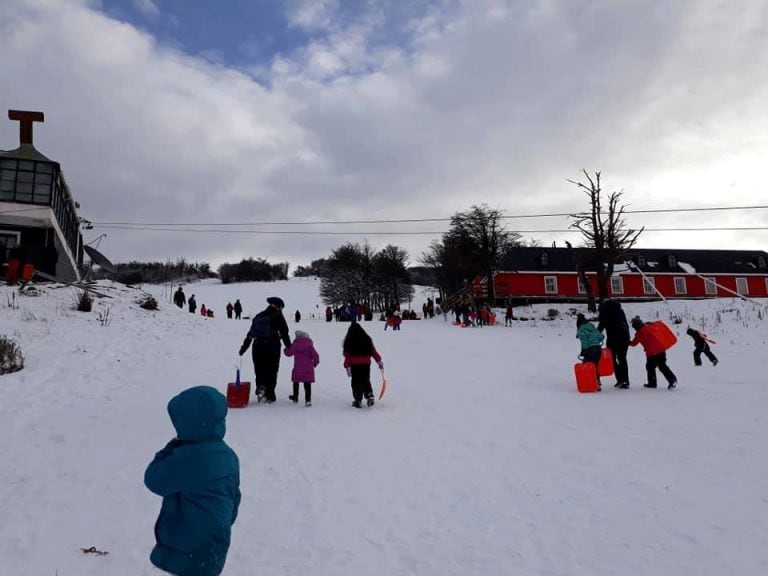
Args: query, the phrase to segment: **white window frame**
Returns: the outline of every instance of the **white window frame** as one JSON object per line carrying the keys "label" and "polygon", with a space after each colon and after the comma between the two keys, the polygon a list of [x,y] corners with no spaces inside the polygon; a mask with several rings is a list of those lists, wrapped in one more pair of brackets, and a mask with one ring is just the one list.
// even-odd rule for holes
{"label": "white window frame", "polygon": [[766,292],[768,295],[768,278],[765,279]]}
{"label": "white window frame", "polygon": [[[544,276],[544,285],[546,294],[558,294],[557,278],[556,276]],[[551,284],[552,289],[549,288]]]}
{"label": "white window frame", "polygon": [[738,294],[745,295],[749,295],[748,286],[748,279],[745,277],[738,277],[734,280],[736,280],[736,291]]}
{"label": "white window frame", "polygon": [[704,279],[704,286],[705,294],[715,296],[717,295],[717,289],[716,278],[706,277]]}
{"label": "white window frame", "polygon": [[612,276],[610,279],[610,283],[611,293],[618,295],[624,294],[623,278],[620,276]]}
{"label": "white window frame", "polygon": [[653,277],[643,276],[643,291],[644,295],[656,295],[655,278]]}
{"label": "white window frame", "polygon": [[578,293],[581,294],[586,294],[587,290],[585,285],[582,281],[581,277],[577,275],[577,285]]}
{"label": "white window frame", "polygon": [[638,267],[646,267],[647,263],[647,260],[645,256],[640,255],[636,257],[636,262]]}
{"label": "white window frame", "polygon": [[676,294],[681,295],[687,294],[687,283],[685,277],[674,277],[674,286]]}

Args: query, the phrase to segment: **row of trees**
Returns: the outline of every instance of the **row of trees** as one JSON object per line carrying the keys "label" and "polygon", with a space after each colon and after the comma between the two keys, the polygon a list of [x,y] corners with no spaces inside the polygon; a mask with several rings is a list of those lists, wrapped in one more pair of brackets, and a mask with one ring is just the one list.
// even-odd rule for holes
{"label": "row of trees", "polygon": [[335,306],[350,302],[367,303],[374,310],[382,310],[399,307],[400,303],[412,300],[414,292],[407,267],[408,253],[403,249],[389,244],[377,253],[367,242],[363,244],[347,243],[333,251],[330,257],[312,262],[310,267],[314,273],[320,277],[320,296],[325,304]]}
{"label": "row of trees", "polygon": [[[442,298],[460,291],[477,276],[486,276],[489,300],[496,301],[493,278],[512,246],[537,245],[535,240],[525,241],[519,233],[505,229],[503,212],[483,204],[472,206],[469,210],[455,213],[451,218],[449,231],[431,244],[421,257],[418,277],[431,280],[439,290]],[[352,301],[369,304],[375,311],[394,307],[413,298],[412,278],[407,267],[408,255],[404,249],[390,245],[377,252],[367,242],[363,245],[347,243],[332,252],[330,257],[312,261],[310,265],[297,267],[294,276],[317,276],[321,278],[320,293],[324,303],[333,306]],[[624,260],[644,229],[635,230],[625,225],[621,191],[612,192],[605,196],[601,187],[601,173],[596,171],[594,177],[582,169],[586,182],[568,180],[587,195],[590,210],[570,215],[571,227],[581,232],[588,255],[576,249],[572,249],[575,266],[586,287],[590,310],[595,310],[595,296],[586,277],[586,272],[595,272],[597,280],[598,298],[601,302],[608,295],[608,284],[616,263]],[[183,258],[173,262],[134,262],[116,265],[117,273],[111,275],[101,270],[99,275],[127,283],[180,281],[215,276],[207,263],[189,263]],[[250,281],[271,281],[287,279],[288,262],[272,264],[261,258],[247,258],[236,264],[221,264],[217,273],[223,283]]]}
{"label": "row of trees", "polygon": [[94,269],[91,276],[95,279],[107,278],[125,284],[158,283],[185,281],[192,279],[202,279],[216,276],[208,263],[190,262],[183,258],[179,258],[174,261],[169,260],[164,262],[149,262],[131,261],[127,263],[114,264],[115,272],[108,272],[102,268]]}
{"label": "row of trees", "polygon": [[285,262],[275,264],[271,264],[262,258],[255,259],[250,258],[241,260],[238,264],[230,264],[226,263],[219,266],[218,271],[218,275],[222,283],[226,284],[234,282],[259,281],[274,281],[287,279],[289,266],[289,263]]}

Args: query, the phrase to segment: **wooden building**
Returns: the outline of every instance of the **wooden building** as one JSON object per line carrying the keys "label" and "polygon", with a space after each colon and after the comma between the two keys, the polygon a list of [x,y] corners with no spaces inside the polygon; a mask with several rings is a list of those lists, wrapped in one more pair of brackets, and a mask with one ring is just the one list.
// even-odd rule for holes
{"label": "wooden building", "polygon": [[[618,263],[609,283],[609,295],[621,299],[658,299],[660,294],[669,299],[686,299],[720,297],[733,297],[738,294],[751,298],[768,298],[768,252],[755,250],[635,249],[630,250],[626,262]],[[594,252],[589,248],[519,247],[511,250],[494,278],[497,301],[510,299],[516,301],[579,301],[585,299],[587,291],[577,275],[576,259],[583,263],[587,271]],[[476,278],[472,285],[476,296],[481,298],[487,295],[486,278]],[[597,295],[596,274],[588,272],[586,278]]]}

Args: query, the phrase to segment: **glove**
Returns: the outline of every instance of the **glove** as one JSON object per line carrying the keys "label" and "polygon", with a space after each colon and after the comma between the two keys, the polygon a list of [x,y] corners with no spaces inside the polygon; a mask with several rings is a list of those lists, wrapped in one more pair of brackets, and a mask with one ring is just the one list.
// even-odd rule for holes
{"label": "glove", "polygon": [[348,377],[351,377],[351,368],[349,367],[346,368],[346,373]]}
{"label": "glove", "polygon": [[381,360],[377,362],[377,364],[380,370],[384,371],[384,367],[383,360],[382,362]]}

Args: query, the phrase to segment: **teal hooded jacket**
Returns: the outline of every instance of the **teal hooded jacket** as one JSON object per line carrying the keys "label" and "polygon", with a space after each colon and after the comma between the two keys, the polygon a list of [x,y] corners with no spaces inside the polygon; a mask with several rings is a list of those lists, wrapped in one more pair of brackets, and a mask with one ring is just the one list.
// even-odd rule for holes
{"label": "teal hooded jacket", "polygon": [[227,406],[226,398],[214,388],[205,385],[186,389],[169,401],[168,412],[178,436],[157,453],[145,472],[144,481],[148,489],[163,497],[162,507],[155,525],[156,544],[150,555],[151,562],[160,569],[178,576],[216,576],[223,570],[230,543],[231,528],[237,516],[241,495],[239,487],[239,462],[236,454],[224,441]]}
{"label": "teal hooded jacket", "polygon": [[603,334],[599,332],[591,322],[586,322],[577,329],[577,337],[581,342],[582,350],[601,345],[604,339]]}

